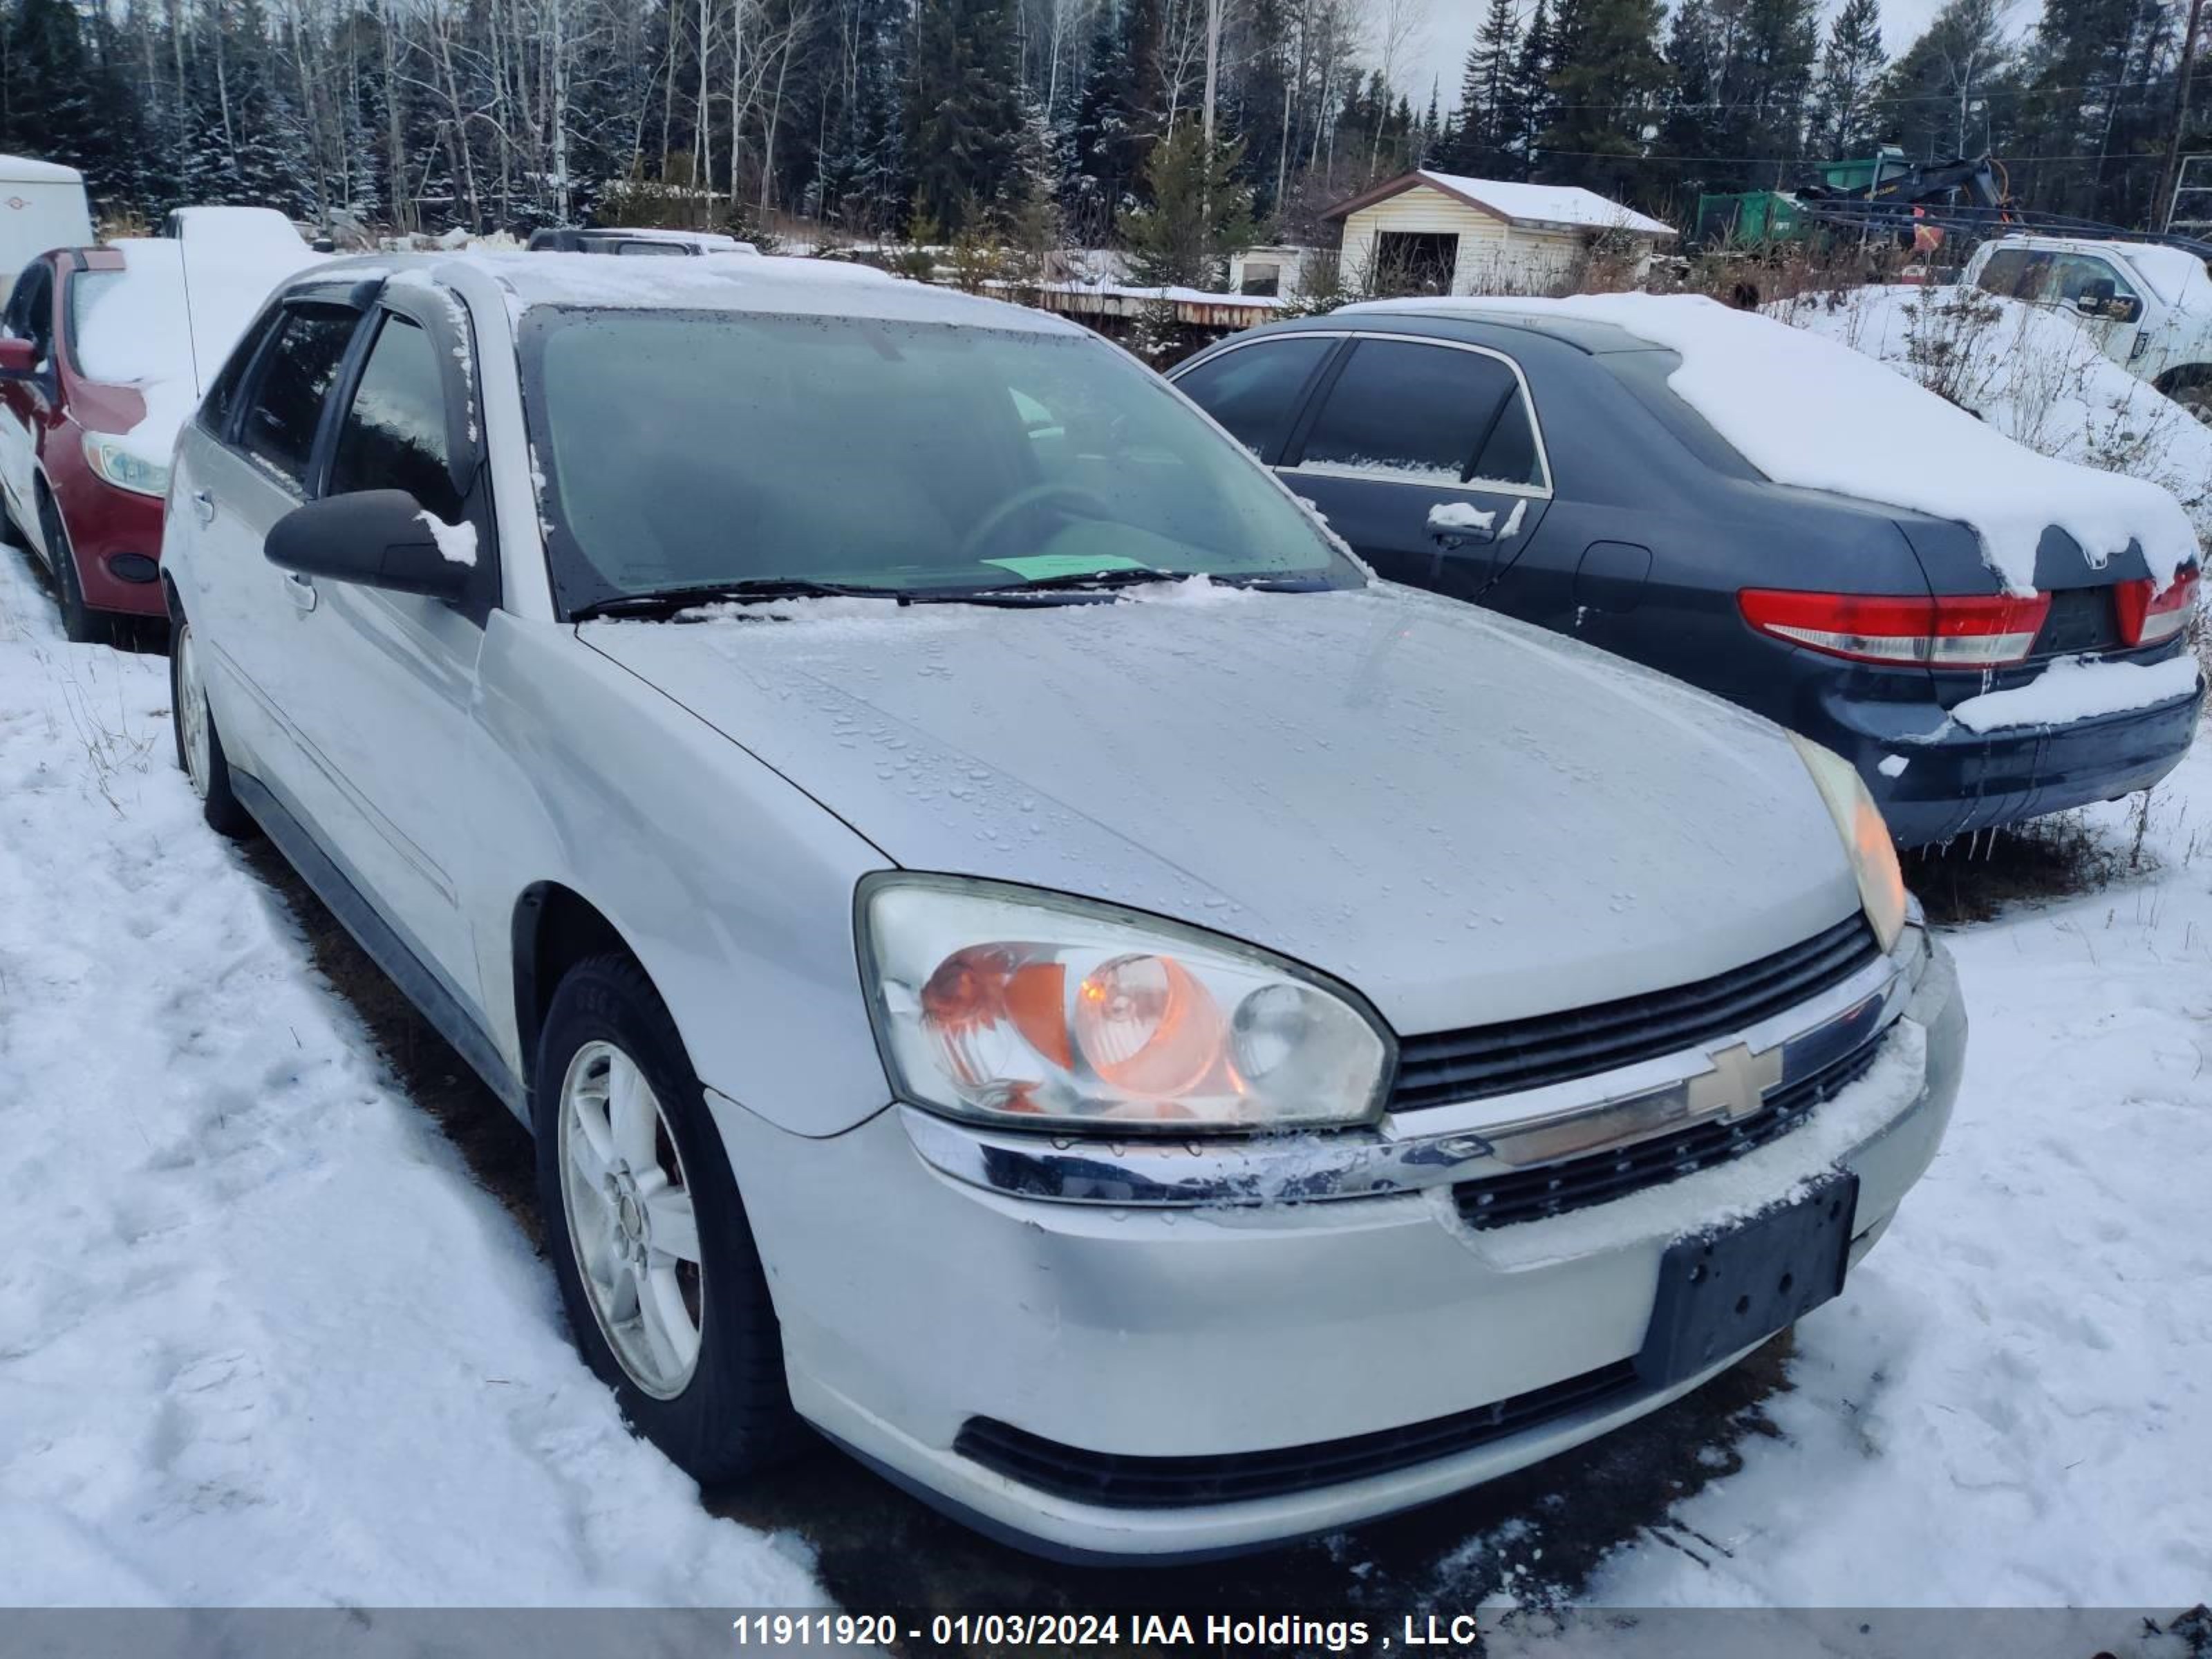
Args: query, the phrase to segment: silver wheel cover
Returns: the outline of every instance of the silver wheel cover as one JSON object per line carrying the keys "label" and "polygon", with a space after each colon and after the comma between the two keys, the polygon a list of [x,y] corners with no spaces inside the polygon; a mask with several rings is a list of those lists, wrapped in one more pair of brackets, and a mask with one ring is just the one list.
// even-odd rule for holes
{"label": "silver wheel cover", "polygon": [[585,1291],[603,1334],[629,1380],[650,1396],[665,1401],[684,1393],[696,1372],[701,1350],[704,1303],[702,1251],[690,1188],[665,1113],[636,1063],[614,1044],[596,1040],[580,1048],[563,1078],[559,1101],[556,1152],[567,1228]]}

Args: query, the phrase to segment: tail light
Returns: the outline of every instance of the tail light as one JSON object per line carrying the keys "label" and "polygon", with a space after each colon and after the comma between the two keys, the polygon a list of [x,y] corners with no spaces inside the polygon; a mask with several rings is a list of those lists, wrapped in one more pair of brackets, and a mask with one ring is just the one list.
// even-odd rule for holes
{"label": "tail light", "polygon": [[1885,596],[1744,588],[1737,597],[1746,622],[1770,635],[1842,658],[1881,663],[1972,669],[2018,663],[2027,658],[2050,610],[2049,596]]}
{"label": "tail light", "polygon": [[2162,592],[2154,592],[2153,579],[2143,578],[2119,584],[2114,594],[2121,641],[2132,647],[2162,643],[2181,631],[2196,601],[2199,585],[2199,571],[2193,568],[2180,574]]}

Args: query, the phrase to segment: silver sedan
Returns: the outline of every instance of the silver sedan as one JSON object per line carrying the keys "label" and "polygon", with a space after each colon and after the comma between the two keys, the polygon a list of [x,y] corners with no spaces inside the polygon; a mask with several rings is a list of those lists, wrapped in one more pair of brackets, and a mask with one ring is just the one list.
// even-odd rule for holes
{"label": "silver sedan", "polygon": [[1957,1085],[1966,1023],[1948,961],[1907,898],[1881,818],[1849,766],[1741,710],[1573,643],[1373,579],[1293,497],[1182,398],[1111,346],[1044,315],[817,263],[749,257],[641,263],[543,255],[339,262],[289,283],[240,344],[178,448],[165,545],[179,757],[218,830],[263,830],[536,1134],[551,1256],[579,1347],[637,1427],[702,1481],[732,1480],[804,1443],[801,1419],[926,1498],[1028,1547],[1071,1557],[1182,1559],[1276,1542],[1424,1502],[1546,1456],[1664,1404],[1838,1292],[1936,1151]]}

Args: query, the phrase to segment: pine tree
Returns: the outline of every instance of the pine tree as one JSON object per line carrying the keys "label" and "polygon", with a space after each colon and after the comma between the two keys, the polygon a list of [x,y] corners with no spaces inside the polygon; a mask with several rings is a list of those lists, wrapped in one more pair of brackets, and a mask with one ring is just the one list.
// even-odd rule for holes
{"label": "pine tree", "polygon": [[1449,160],[1455,170],[1475,176],[1494,176],[1505,166],[1509,138],[1517,131],[1519,87],[1516,76],[1516,54],[1519,36],[1511,0],[1492,0],[1465,62],[1461,89],[1458,122]]}
{"label": "pine tree", "polygon": [[1872,97],[1887,62],[1881,39],[1879,0],[1846,0],[1832,22],[1821,58],[1814,96],[1811,146],[1816,155],[1841,159],[1867,154],[1876,139],[1877,119]]}
{"label": "pine tree", "polygon": [[916,191],[921,204],[946,230],[957,232],[983,212],[1009,204],[1016,191],[1022,118],[1015,30],[1011,0],[924,0],[919,20],[911,112]]}
{"label": "pine tree", "polygon": [[1185,285],[1217,292],[1224,285],[1228,258],[1251,244],[1255,234],[1249,213],[1249,192],[1235,177],[1242,159],[1242,144],[1217,143],[1209,155],[1199,122],[1187,119],[1152,148],[1146,166],[1146,184],[1151,204],[1123,216],[1121,228],[1133,274],[1146,286]]}
{"label": "pine tree", "polygon": [[1668,74],[1657,44],[1661,15],[1658,0],[1576,0],[1559,14],[1571,31],[1560,35],[1556,64],[1550,80],[1554,114],[1539,139],[1547,180],[1579,183],[1615,198],[1646,197],[1650,181],[1641,158],[1648,152],[1645,128],[1656,126]]}
{"label": "pine tree", "polygon": [[1917,40],[1893,67],[1881,88],[1886,123],[1911,158],[1925,160],[1958,155],[1979,148],[1990,104],[2009,101],[1994,96],[2013,72],[2012,55],[2003,35],[2002,0],[1948,0]]}
{"label": "pine tree", "polygon": [[1509,180],[1527,179],[1534,162],[1539,137],[1551,119],[1553,102],[1549,82],[1553,61],[1553,28],[1546,0],[1537,0],[1528,24],[1522,38],[1511,80],[1510,125],[1499,135],[1498,175]]}
{"label": "pine tree", "polygon": [[1775,188],[1790,181],[1804,155],[1808,100],[1819,50],[1818,0],[1728,0],[1716,6],[1725,49],[1717,84],[1716,100],[1721,106],[1713,130],[1713,153],[1741,159],[1716,167],[1715,185],[1729,189]]}
{"label": "pine tree", "polygon": [[1700,192],[1711,175],[1707,158],[1716,154],[1719,121],[1716,104],[1721,82],[1724,48],[1720,28],[1708,0],[1681,0],[1673,14],[1663,55],[1673,77],[1668,112],[1661,125],[1659,149],[1671,157],[1688,158],[1675,167],[1675,182],[1686,193]]}

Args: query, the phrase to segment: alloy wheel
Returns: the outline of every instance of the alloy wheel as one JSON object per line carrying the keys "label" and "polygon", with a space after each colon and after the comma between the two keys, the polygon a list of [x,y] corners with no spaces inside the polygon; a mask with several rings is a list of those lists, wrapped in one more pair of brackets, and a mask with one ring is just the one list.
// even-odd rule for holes
{"label": "alloy wheel", "polygon": [[622,1369],[640,1389],[656,1399],[672,1399],[684,1391],[699,1365],[704,1303],[702,1249],[690,1189],[665,1112],[636,1062],[612,1043],[595,1040],[579,1048],[564,1076],[559,1105],[557,1146],[565,1221],[586,1293],[600,1328]]}

